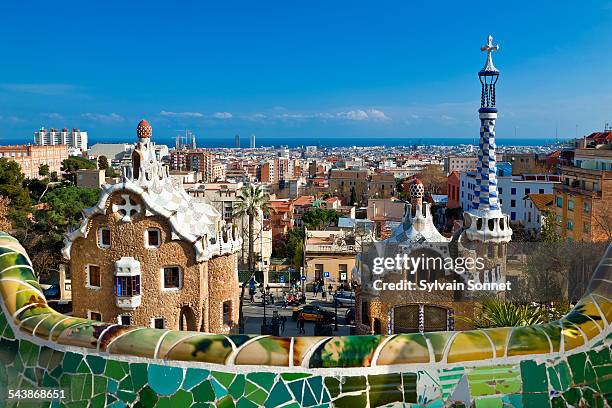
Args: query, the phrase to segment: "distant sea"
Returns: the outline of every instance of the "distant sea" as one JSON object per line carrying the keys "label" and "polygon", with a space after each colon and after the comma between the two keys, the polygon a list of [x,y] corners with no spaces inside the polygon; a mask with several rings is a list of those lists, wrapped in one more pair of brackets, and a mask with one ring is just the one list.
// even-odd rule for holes
{"label": "distant sea", "polygon": [[[441,145],[452,146],[462,144],[478,145],[478,138],[446,137],[442,138],[426,137],[421,138],[383,137],[307,137],[292,138],[272,137],[263,137],[256,137],[256,147],[286,146],[290,147],[311,146],[327,147],[378,146],[385,146],[389,147],[423,145]],[[563,140],[552,138],[506,138],[500,137],[496,140],[498,146],[547,146]],[[209,137],[196,137],[197,147],[218,148],[229,148],[234,147],[234,136],[221,138]],[[98,137],[90,135],[89,140],[90,146],[96,143],[132,143],[134,138],[120,137]],[[0,144],[18,144],[33,143],[33,139],[0,138]],[[154,141],[158,144],[165,144],[172,148],[175,144],[175,137],[162,137],[154,137]],[[249,136],[241,137],[241,148],[249,148]]]}

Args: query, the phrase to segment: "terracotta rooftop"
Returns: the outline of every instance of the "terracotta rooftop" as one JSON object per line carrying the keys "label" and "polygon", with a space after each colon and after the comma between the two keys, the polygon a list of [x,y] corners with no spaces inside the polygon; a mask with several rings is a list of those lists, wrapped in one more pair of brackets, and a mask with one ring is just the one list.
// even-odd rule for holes
{"label": "terracotta rooftop", "polygon": [[316,197],[312,196],[301,196],[299,197],[293,201],[294,206],[303,206],[312,205]]}
{"label": "terracotta rooftop", "polygon": [[528,196],[534,204],[538,209],[538,210],[543,211],[552,206],[554,201],[554,194],[538,194],[532,193],[534,194],[528,194]]}

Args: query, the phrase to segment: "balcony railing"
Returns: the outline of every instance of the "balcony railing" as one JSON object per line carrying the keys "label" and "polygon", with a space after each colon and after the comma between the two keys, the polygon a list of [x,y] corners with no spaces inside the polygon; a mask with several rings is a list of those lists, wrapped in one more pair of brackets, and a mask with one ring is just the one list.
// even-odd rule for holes
{"label": "balcony railing", "polygon": [[330,244],[331,245],[321,244],[306,244],[306,252],[318,252],[341,253],[356,253],[358,249],[356,245],[347,245],[343,246]]}
{"label": "balcony railing", "polygon": [[134,296],[121,297],[117,296],[116,299],[116,303],[117,307],[128,310],[133,310],[140,306],[141,302],[141,295],[136,295]]}

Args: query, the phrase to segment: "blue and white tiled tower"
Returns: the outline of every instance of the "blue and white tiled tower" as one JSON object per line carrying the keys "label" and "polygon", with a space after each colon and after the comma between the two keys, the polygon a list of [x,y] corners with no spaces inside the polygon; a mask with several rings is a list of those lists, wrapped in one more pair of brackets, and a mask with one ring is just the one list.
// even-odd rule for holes
{"label": "blue and white tiled tower", "polygon": [[481,123],[475,194],[472,203],[472,208],[464,215],[467,238],[474,241],[491,242],[509,242],[512,234],[509,224],[509,217],[502,213],[498,197],[495,135],[495,123],[497,118],[496,97],[496,85],[500,73],[493,64],[491,53],[499,49],[499,45],[493,45],[493,39],[489,35],[487,45],[482,46],[481,51],[487,51],[487,59],[485,65],[478,74],[481,85],[481,106],[479,110],[479,115]]}

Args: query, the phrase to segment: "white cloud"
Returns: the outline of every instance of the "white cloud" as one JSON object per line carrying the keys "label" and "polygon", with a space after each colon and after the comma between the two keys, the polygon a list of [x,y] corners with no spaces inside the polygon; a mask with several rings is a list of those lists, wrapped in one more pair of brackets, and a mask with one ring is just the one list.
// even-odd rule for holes
{"label": "white cloud", "polygon": [[229,119],[233,117],[233,114],[229,112],[217,112],[213,114],[213,117],[219,119]]}
{"label": "white cloud", "polygon": [[0,114],[0,122],[12,123],[11,124],[26,122],[24,120],[16,116],[1,116]]}
{"label": "white cloud", "polygon": [[95,121],[102,122],[110,123],[115,122],[119,122],[124,120],[124,118],[118,114],[114,113],[107,114],[95,113],[85,113],[81,115],[84,118]]}
{"label": "white cloud", "polygon": [[52,120],[60,121],[65,119],[64,118],[61,114],[57,113],[43,113],[42,116],[44,116]]}
{"label": "white cloud", "polygon": [[267,115],[266,115],[262,113],[257,113],[253,114],[246,116],[246,119],[253,120],[263,120],[267,119]]}
{"label": "white cloud", "polygon": [[191,118],[200,117],[204,117],[203,113],[197,112],[176,112],[166,111],[162,110],[160,113],[161,116],[172,117]]}
{"label": "white cloud", "polygon": [[0,88],[10,91],[17,92],[34,94],[51,96],[60,95],[64,95],[75,92],[77,88],[73,85],[67,84],[32,84],[34,83],[24,84],[7,83],[3,84],[0,84]]}
{"label": "white cloud", "polygon": [[368,119],[368,114],[363,110],[351,110],[349,111],[344,112],[340,112],[336,115],[341,118],[345,118],[351,120],[360,121]]}
{"label": "white cloud", "polygon": [[391,120],[391,118],[386,115],[383,111],[376,109],[369,109],[367,112],[370,119],[376,120],[380,120],[384,121]]}

